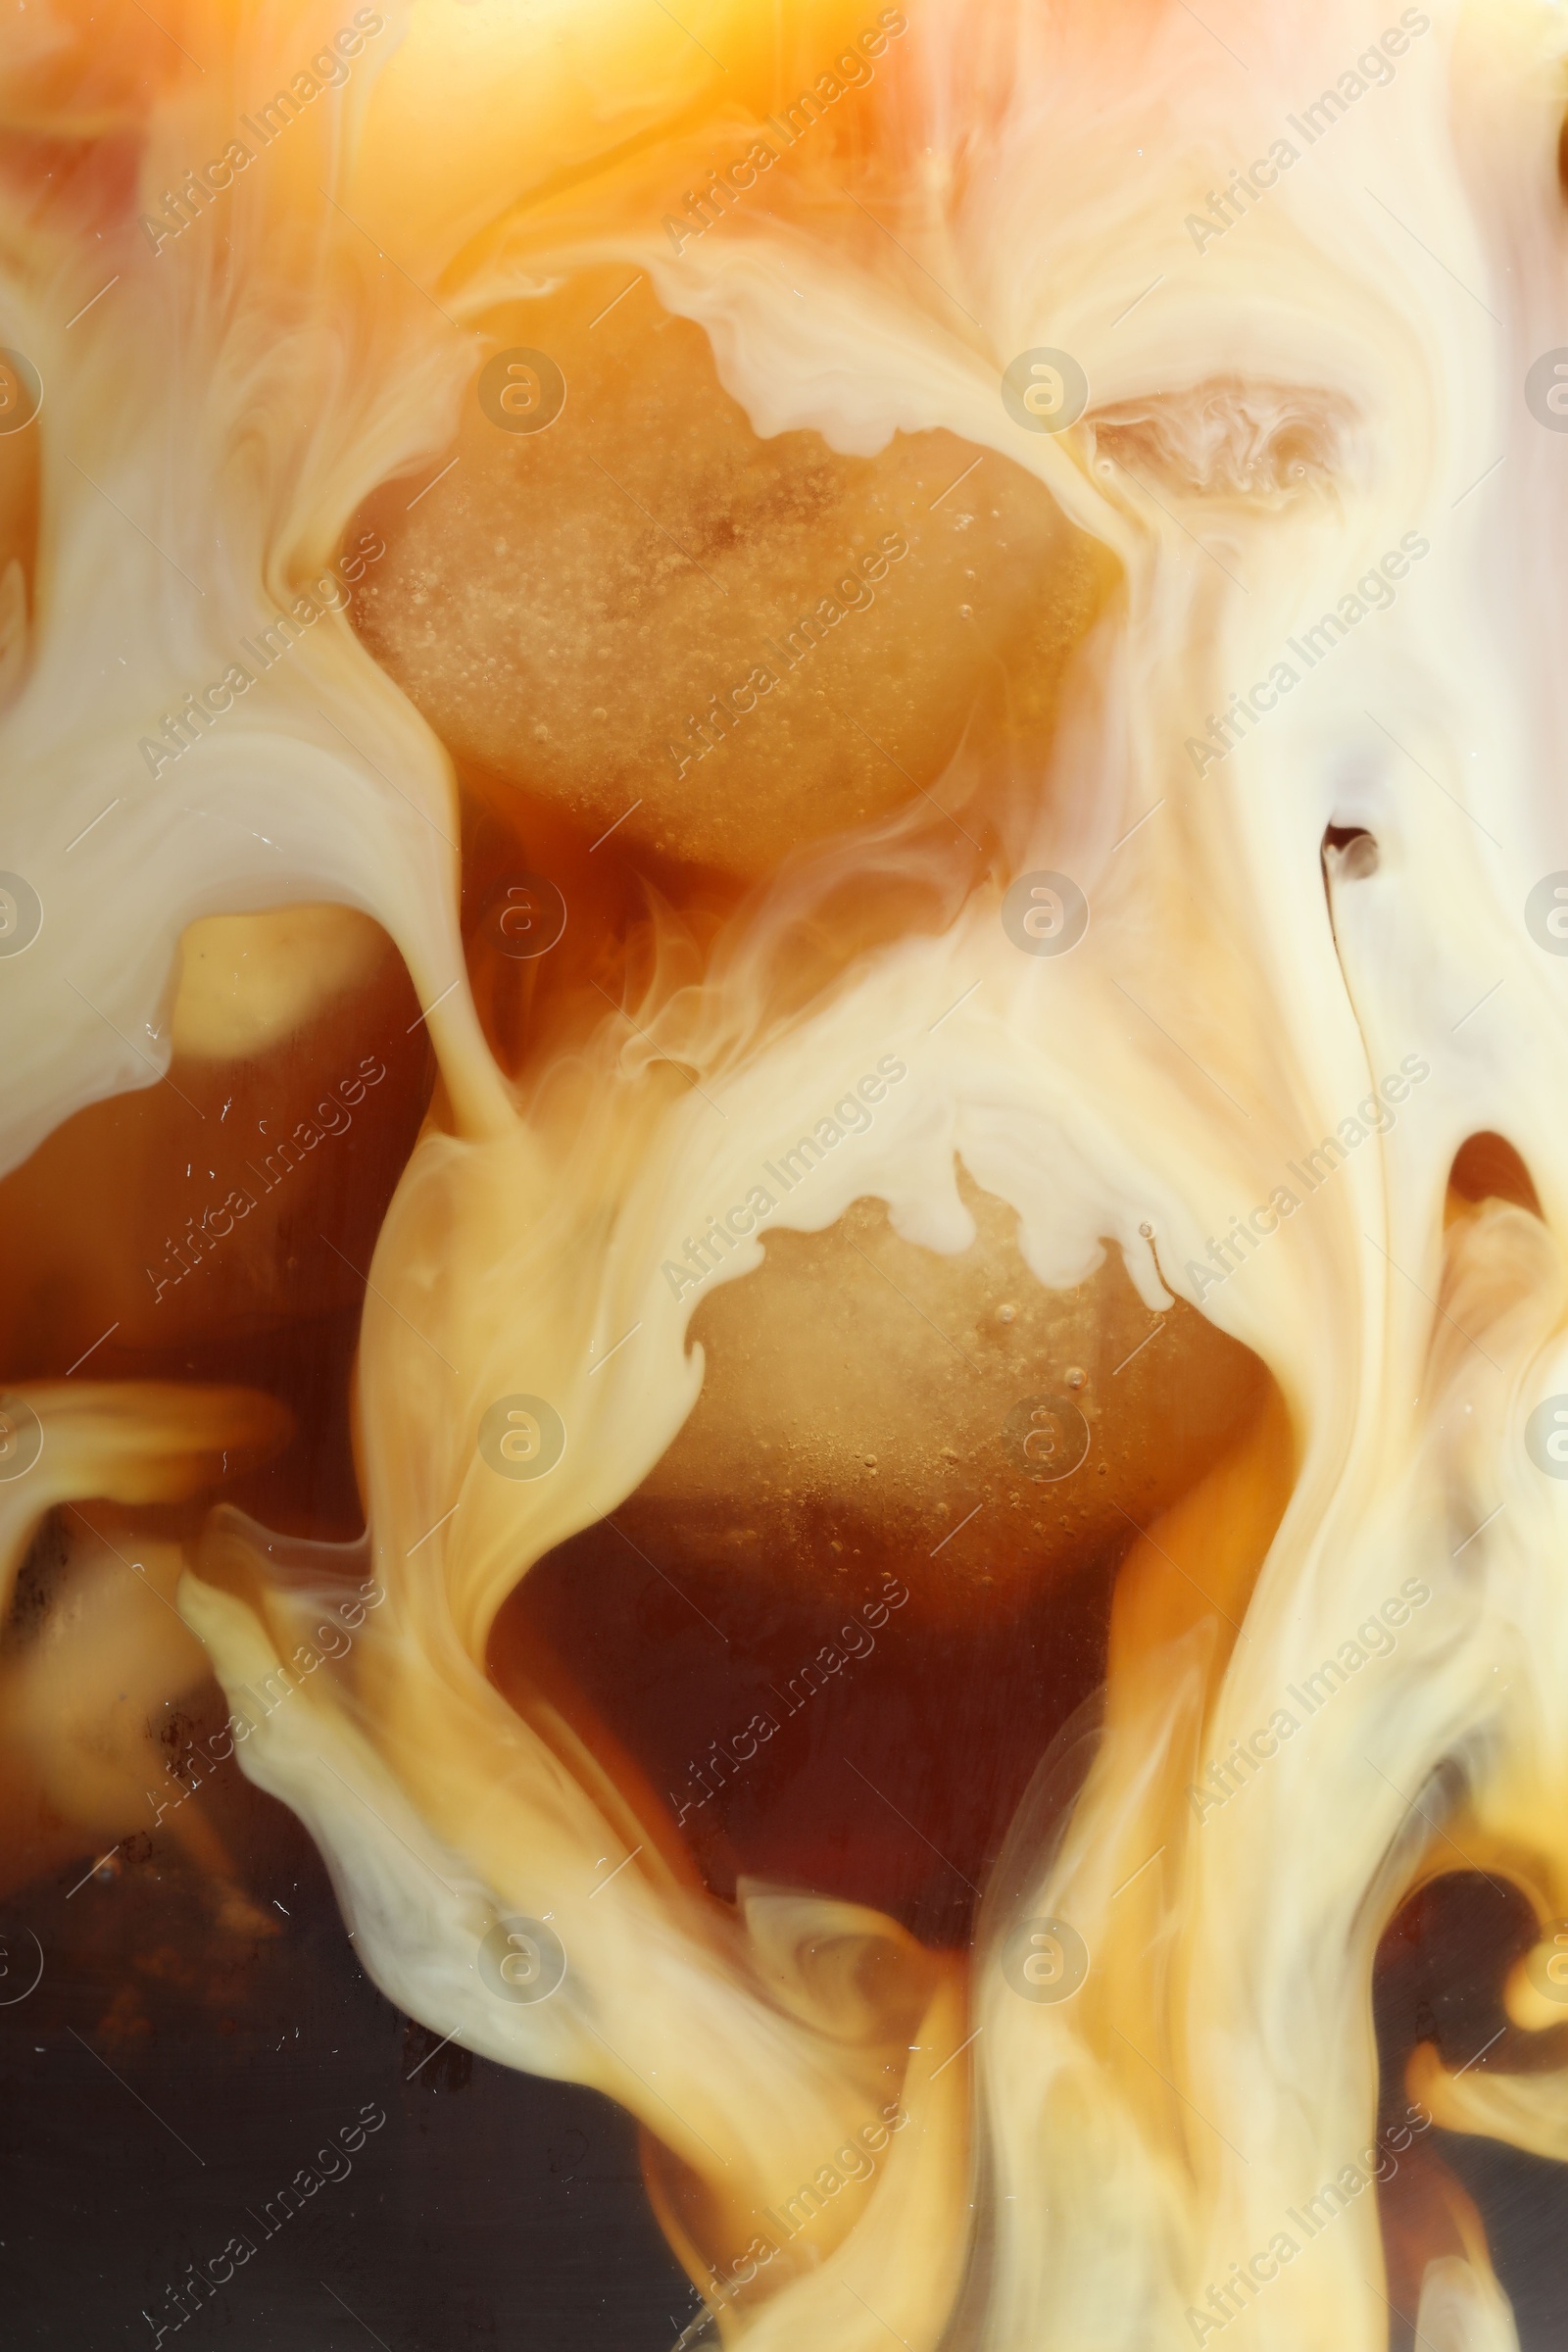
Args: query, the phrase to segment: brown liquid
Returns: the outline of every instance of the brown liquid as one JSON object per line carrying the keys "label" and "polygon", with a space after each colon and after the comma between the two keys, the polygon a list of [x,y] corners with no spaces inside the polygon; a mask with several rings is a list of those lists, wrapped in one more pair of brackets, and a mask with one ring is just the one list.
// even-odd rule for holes
{"label": "brown liquid", "polygon": [[[1465,2253],[1480,2241],[1483,2226],[1460,2176],[1476,2145],[1421,2127],[1425,2110],[1411,2104],[1405,2081],[1409,2059],[1422,2046],[1435,2047],[1446,2069],[1468,2068],[1489,2047],[1494,2063],[1511,2064],[1501,1991],[1510,1970],[1535,1941],[1537,1928],[1529,1902],[1507,1882],[1462,1868],[1457,1855],[1446,1855],[1437,1875],[1407,1898],[1383,1935],[1377,1954],[1374,1995],[1381,2064],[1378,2139],[1386,2151],[1380,2204],[1391,2308],[1414,2319],[1426,2265],[1446,2255]],[[1396,2329],[1392,2339],[1398,2352],[1417,2339]]]}
{"label": "brown liquid", "polygon": [[[808,1886],[886,1909],[932,1942],[962,1941],[986,1872],[1026,1785],[1059,1725],[1102,1681],[1112,1578],[1131,1541],[1226,1453],[1254,1419],[1270,1387],[1255,1357],[1180,1305],[1160,1325],[1137,1298],[1116,1254],[1076,1293],[1045,1292],[1018,1257],[1010,1211],[969,1188],[980,1233],[972,1250],[953,1259],[897,1241],[879,1203],[860,1202],[827,1234],[771,1236],[762,1271],[716,1291],[693,1320],[709,1365],[698,1406],[656,1470],[618,1511],[540,1561],[504,1610],[491,1642],[491,1672],[523,1707],[537,1690],[680,1826],[706,1883],[726,1897],[744,1876]],[[1090,1449],[1067,1477],[1043,1476],[1004,1428],[1021,1400],[1047,1393],[1082,1408]]]}
{"label": "brown liquid", "polygon": [[329,1541],[354,1536],[363,1527],[349,1439],[350,1380],[366,1280],[381,1220],[424,1111],[432,1062],[412,986],[388,943],[373,977],[270,1052],[236,1063],[175,1057],[166,1082],[88,1106],[67,1122],[0,1185],[0,1377],[10,1383],[74,1374],[74,1378],[238,1383],[267,1391],[292,1409],[296,1429],[286,1451],[232,1478],[222,1494],[277,1528]]}
{"label": "brown liquid", "polygon": [[706,335],[661,311],[644,283],[596,327],[593,318],[627,281],[613,271],[587,273],[557,294],[485,319],[500,346],[548,347],[571,386],[565,412],[540,433],[499,431],[473,396],[464,401],[457,440],[430,470],[453,468],[411,507],[407,481],[377,491],[358,518],[387,541],[352,611],[366,643],[461,760],[566,814],[590,840],[617,821],[623,850],[755,879],[801,846],[891,815],[936,788],[981,704],[1037,762],[1049,735],[1065,656],[1102,609],[1114,569],[1026,471],[945,433],[898,434],[875,459],[840,457],[813,431],[760,438],[720,384]]}

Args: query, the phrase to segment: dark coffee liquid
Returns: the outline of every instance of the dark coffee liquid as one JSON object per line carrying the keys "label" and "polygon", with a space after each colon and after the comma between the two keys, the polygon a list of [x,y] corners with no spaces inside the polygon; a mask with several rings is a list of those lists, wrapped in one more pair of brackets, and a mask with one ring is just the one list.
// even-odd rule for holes
{"label": "dark coffee liquid", "polygon": [[693,1319],[708,1364],[699,1403],[661,1463],[623,1506],[539,1562],[503,1611],[491,1642],[492,1674],[525,1710],[537,1690],[678,1830],[706,1885],[724,1897],[752,1876],[884,1908],[930,1942],[960,1944],[1011,1814],[1055,1731],[1102,1680],[1114,1570],[1137,1533],[1224,1455],[1251,1424],[1269,1385],[1257,1359],[1180,1305],[1160,1323],[1141,1304],[1115,1253],[1077,1293],[1047,1293],[1022,1263],[1004,1204],[966,1188],[979,1232],[972,1250],[951,1258],[898,1241],[879,1202],[859,1202],[826,1234],[770,1236],[763,1269],[713,1291]]}

